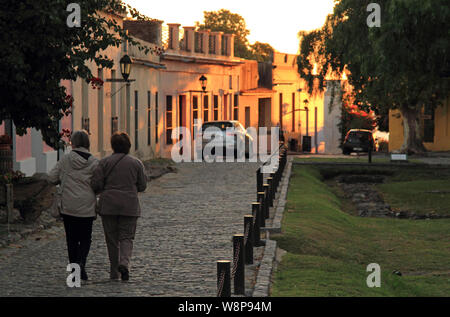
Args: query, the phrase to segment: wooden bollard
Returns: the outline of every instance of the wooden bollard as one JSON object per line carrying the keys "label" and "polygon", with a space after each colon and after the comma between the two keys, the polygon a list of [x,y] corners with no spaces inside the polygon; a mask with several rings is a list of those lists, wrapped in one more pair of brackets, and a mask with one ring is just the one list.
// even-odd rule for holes
{"label": "wooden bollard", "polygon": [[253,243],[254,239],[253,234],[253,229],[254,217],[251,215],[245,215],[244,218],[244,236],[245,260],[245,264],[253,264]]}
{"label": "wooden bollard", "polygon": [[261,192],[263,189],[263,174],[261,172],[261,168],[258,168],[257,172],[256,170],[257,184],[257,192]]}
{"label": "wooden bollard", "polygon": [[278,175],[279,177],[278,170],[278,165],[274,168],[273,173],[273,175],[275,187],[276,192],[278,189],[279,184],[279,180]]}
{"label": "wooden bollard", "polygon": [[217,297],[231,297],[231,285],[230,270],[230,266],[231,262],[230,261],[220,260],[222,261],[217,261],[217,287],[218,291],[217,293]]}
{"label": "wooden bollard", "polygon": [[244,234],[237,234],[233,236],[233,272],[232,272],[234,283],[234,295],[245,295],[245,259],[244,238]]}
{"label": "wooden bollard", "polygon": [[263,217],[264,219],[268,219],[269,217],[270,203],[269,198],[270,200],[270,189],[269,184],[264,184],[263,186],[265,194],[264,201],[265,209],[263,212]]}
{"label": "wooden bollard", "polygon": [[[261,208],[261,204],[259,198],[257,203],[252,203],[252,213],[254,217],[254,224],[253,229],[254,227],[253,236],[253,244],[256,248],[257,247],[261,245],[261,232],[260,234],[261,222],[262,215]],[[258,193],[259,197],[261,193]],[[261,194],[264,196],[264,193]]]}
{"label": "wooden bollard", "polygon": [[273,183],[273,179],[272,177],[268,177],[267,179],[267,183],[269,186],[269,193],[268,197],[269,201],[269,207],[273,207],[273,194],[274,188]]}
{"label": "wooden bollard", "polygon": [[273,204],[274,199],[275,201],[275,196],[277,192],[277,181],[275,177],[275,172],[271,172],[273,173],[270,173],[270,177],[272,177],[272,206]]}
{"label": "wooden bollard", "polygon": [[[265,188],[263,192],[262,198],[261,196],[260,199],[260,204],[261,202],[260,211],[260,226],[261,228],[265,228],[265,223],[266,205],[267,207]],[[262,187],[264,188],[264,186]]]}

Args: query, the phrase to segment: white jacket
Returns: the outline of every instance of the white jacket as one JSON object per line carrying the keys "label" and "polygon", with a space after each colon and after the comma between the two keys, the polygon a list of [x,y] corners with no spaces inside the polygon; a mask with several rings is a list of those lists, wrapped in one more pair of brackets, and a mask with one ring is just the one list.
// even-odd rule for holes
{"label": "white jacket", "polygon": [[[95,209],[96,197],[90,185],[93,172],[98,164],[98,159],[91,155],[88,150],[84,148],[76,148],[69,153],[64,155],[62,158],[49,173],[49,181],[54,184],[61,184],[62,194],[61,198],[62,204],[62,214],[79,217],[96,217]],[[73,151],[84,152],[85,157]],[[90,156],[86,159],[88,155]]]}

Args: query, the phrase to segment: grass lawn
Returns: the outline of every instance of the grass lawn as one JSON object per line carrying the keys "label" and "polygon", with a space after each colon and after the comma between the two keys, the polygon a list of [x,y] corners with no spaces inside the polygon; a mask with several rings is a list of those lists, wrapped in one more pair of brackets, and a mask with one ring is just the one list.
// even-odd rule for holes
{"label": "grass lawn", "polygon": [[406,211],[413,212],[420,215],[432,213],[446,216],[450,216],[450,169],[417,169],[415,170],[409,170],[397,171],[392,177],[388,177],[386,183],[377,186],[378,191],[382,193],[385,201],[390,204],[393,210],[400,211]]}
{"label": "grass lawn", "polygon": [[[342,210],[342,203],[324,182],[318,170],[311,166],[294,167],[288,194],[288,199],[282,225],[283,233],[271,237],[278,242],[278,246],[287,251],[275,273],[271,296],[450,296],[450,219],[430,220],[412,220],[376,218],[363,218],[351,215]],[[381,268],[381,288],[369,288],[366,284],[366,279],[370,272],[366,272],[366,266],[371,263],[378,263]],[[408,175],[399,175],[397,180],[406,181]],[[395,270],[401,271],[402,276],[391,274]]]}
{"label": "grass lawn", "polygon": [[[294,158],[294,162],[313,163],[364,163],[368,163],[368,159],[367,155],[363,156],[357,156],[351,155],[353,156],[335,158],[319,157],[305,157],[307,158],[300,157]],[[378,163],[389,163],[390,159],[389,158],[381,157],[373,157],[371,162]]]}

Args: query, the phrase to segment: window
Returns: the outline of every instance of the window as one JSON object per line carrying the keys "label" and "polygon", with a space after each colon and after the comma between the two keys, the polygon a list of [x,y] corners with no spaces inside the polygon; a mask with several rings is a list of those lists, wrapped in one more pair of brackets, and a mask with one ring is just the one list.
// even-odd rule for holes
{"label": "window", "polygon": [[217,121],[218,119],[218,95],[214,95],[214,106],[213,104],[214,110],[213,109],[214,116],[214,121]]}
{"label": "window", "polygon": [[138,91],[135,91],[135,107],[134,111],[135,119],[135,137],[134,135],[135,141],[135,150],[137,150],[139,145],[138,140],[139,123],[138,108]]}
{"label": "window", "polygon": [[247,129],[250,125],[250,107],[245,107],[245,128]]}
{"label": "window", "polygon": [[195,130],[195,125],[196,127],[195,120],[198,120],[198,98],[197,96],[193,96],[192,106],[193,110],[193,118],[192,122],[193,126],[193,130]]}
{"label": "window", "polygon": [[295,132],[295,93],[292,93],[292,132]]}
{"label": "window", "polygon": [[111,119],[111,135],[112,135],[116,132],[118,131],[118,118],[117,116],[113,116]]}
{"label": "window", "polygon": [[233,89],[232,86],[232,79],[233,79],[231,74],[230,76],[229,74],[229,89]]}
{"label": "window", "polygon": [[279,95],[279,125],[281,131],[283,128],[283,95],[281,92]]}
{"label": "window", "polygon": [[238,116],[239,112],[238,109],[239,105],[238,103],[239,99],[239,95],[237,94],[234,95],[233,112],[233,119],[235,120],[239,120],[239,114]]}
{"label": "window", "polygon": [[81,128],[89,132],[89,85],[84,79],[82,82],[82,113],[81,124]]}
{"label": "window", "polygon": [[203,110],[204,108],[203,118],[204,122],[210,121],[209,120],[209,100],[208,95],[204,95],[206,96],[203,96]]}
{"label": "window", "polygon": [[172,96],[168,95],[167,97],[166,95],[166,144],[168,145],[173,144],[172,139]]}
{"label": "window", "polygon": [[147,91],[147,145],[151,145],[151,92],[149,91]]}
{"label": "window", "polygon": [[89,134],[90,130],[90,127],[89,118],[82,117],[82,129],[86,130]]}
{"label": "window", "polygon": [[127,51],[128,53],[128,40],[123,40],[122,45],[122,51],[126,53]]}
{"label": "window", "polygon": [[[111,98],[111,136],[116,132],[118,131],[118,118],[117,113],[116,98],[117,97],[113,96]],[[116,77],[116,72],[115,70],[111,70],[111,78],[115,79]],[[111,89],[112,91],[116,91],[116,85],[113,81],[111,84]]]}
{"label": "window", "polygon": [[159,142],[158,131],[159,116],[158,115],[158,92],[156,92],[155,95],[155,143],[157,144]]}

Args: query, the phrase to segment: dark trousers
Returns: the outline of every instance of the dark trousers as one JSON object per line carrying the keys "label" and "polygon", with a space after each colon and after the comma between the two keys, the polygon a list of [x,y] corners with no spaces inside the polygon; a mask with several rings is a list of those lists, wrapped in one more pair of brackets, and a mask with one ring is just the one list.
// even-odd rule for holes
{"label": "dark trousers", "polygon": [[94,221],[95,217],[90,217],[86,218],[82,217],[76,217],[62,214],[66,235],[67,247],[69,259],[69,263],[78,263],[83,269],[86,265],[86,262],[89,252],[91,244],[93,219]]}

